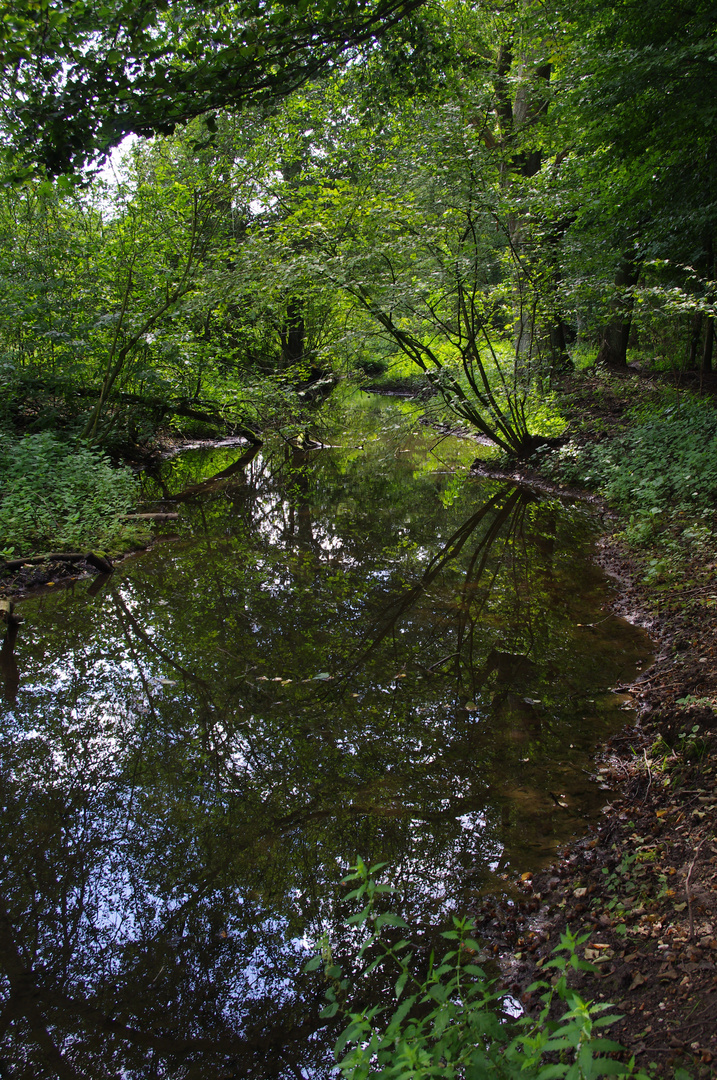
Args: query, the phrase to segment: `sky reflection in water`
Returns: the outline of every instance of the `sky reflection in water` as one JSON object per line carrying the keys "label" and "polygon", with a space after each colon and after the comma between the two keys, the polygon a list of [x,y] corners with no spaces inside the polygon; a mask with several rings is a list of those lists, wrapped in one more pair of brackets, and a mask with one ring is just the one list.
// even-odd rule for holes
{"label": "sky reflection in water", "polygon": [[1,725],[3,878],[0,918],[4,1031],[1,1054],[19,1077],[286,1077],[327,1075],[332,1032],[316,1031],[323,987],[300,971],[309,945],[327,935],[338,955],[351,949],[355,934],[343,924],[340,879],[355,855],[387,862],[405,914],[430,938],[449,909],[467,910],[485,893],[505,887],[500,874],[532,868],[599,809],[604,797],[587,779],[590,748],[626,718],[609,687],[630,678],[650,647],[643,633],[605,614],[606,584],[589,562],[590,522],[584,513],[495,483],[481,484],[449,470],[472,450],[448,439],[429,457],[430,435],[409,435],[390,427],[389,433],[359,449],[308,454],[276,447],[253,457],[238,450],[193,452],[171,462],[147,494],[179,497],[178,539],[122,566],[94,596],[87,582],[24,603],[15,653],[21,682],[6,688]]}

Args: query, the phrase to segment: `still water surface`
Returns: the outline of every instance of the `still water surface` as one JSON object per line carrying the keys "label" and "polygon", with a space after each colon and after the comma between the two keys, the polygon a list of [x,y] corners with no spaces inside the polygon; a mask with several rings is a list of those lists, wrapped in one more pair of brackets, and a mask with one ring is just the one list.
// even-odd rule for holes
{"label": "still water surface", "polygon": [[275,445],[253,456],[241,448],[187,451],[146,482],[146,497],[181,511],[175,538],[122,565],[107,581],[85,582],[23,602],[16,649],[20,686],[7,682],[1,715],[2,889],[0,896],[3,1075],[39,1078],[327,1077],[333,1033],[318,1028],[323,985],[300,971],[316,942],[330,942],[338,954],[354,947],[339,882],[356,855],[387,862],[400,909],[429,937],[452,910],[467,911],[483,896],[505,888],[505,877],[535,867],[598,811],[606,797],[588,778],[591,748],[625,720],[624,701],[609,688],[631,677],[650,651],[645,634],[607,613],[608,587],[589,559],[593,524],[586,512],[504,485],[465,477],[475,446],[407,429],[402,407],[372,400],[352,429],[334,436],[344,447],[310,453]]}

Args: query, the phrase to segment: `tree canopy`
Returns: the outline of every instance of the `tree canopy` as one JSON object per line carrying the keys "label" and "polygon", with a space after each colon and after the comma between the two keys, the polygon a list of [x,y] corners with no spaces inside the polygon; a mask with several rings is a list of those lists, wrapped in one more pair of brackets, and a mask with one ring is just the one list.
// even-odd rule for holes
{"label": "tree canopy", "polygon": [[0,52],[5,138],[22,164],[38,161],[52,175],[69,172],[104,154],[128,135],[172,134],[177,125],[208,111],[281,98],[321,74],[350,50],[369,43],[420,7],[423,0],[330,0],[325,3],[287,0],[193,3],[150,0],[12,0],[0,25]]}
{"label": "tree canopy", "polygon": [[[509,454],[528,454],[555,432],[543,422],[554,374],[586,348],[610,365],[625,367],[630,339],[658,353],[680,347],[688,364],[711,368],[715,226],[714,131],[714,15],[708,3],[593,2],[575,11],[565,3],[364,0],[309,4],[80,2],[24,2],[10,4],[0,30],[3,61],[1,135],[6,153],[1,332],[8,359],[6,401],[14,425],[64,410],[70,431],[102,443],[149,432],[178,411],[257,433],[282,411],[296,419],[311,384],[406,362],[452,410]],[[114,183],[91,177],[84,166],[101,160],[128,132],[140,136]]]}

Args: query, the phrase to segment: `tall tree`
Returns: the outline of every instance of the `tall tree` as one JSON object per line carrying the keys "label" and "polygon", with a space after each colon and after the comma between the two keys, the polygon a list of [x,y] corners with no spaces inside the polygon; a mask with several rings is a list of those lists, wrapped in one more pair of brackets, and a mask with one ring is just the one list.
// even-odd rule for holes
{"label": "tall tree", "polygon": [[710,0],[595,0],[587,5],[557,4],[561,17],[572,24],[570,45],[559,73],[559,110],[572,145],[565,187],[572,215],[570,243],[573,259],[573,280],[591,278],[604,294],[601,357],[612,366],[624,366],[629,335],[630,309],[640,266],[649,288],[652,261],[666,262],[673,266],[671,285],[685,289],[696,306],[705,304],[705,280],[713,277],[710,254],[717,230],[717,172],[715,165],[717,110],[717,61],[714,48],[717,14]]}

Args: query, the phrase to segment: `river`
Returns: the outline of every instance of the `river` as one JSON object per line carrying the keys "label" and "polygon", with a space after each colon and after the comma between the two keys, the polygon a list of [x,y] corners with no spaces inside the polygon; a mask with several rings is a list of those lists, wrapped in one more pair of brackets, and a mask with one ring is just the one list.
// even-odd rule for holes
{"label": "river", "polygon": [[301,971],[317,946],[350,957],[357,945],[339,883],[356,857],[388,863],[383,873],[398,890],[394,902],[420,939],[429,940],[448,918],[508,889],[515,876],[549,861],[557,844],[586,829],[608,797],[589,777],[593,747],[628,720],[629,699],[610,688],[632,678],[651,651],[646,634],[609,614],[609,586],[590,559],[596,524],[587,509],[467,475],[476,446],[420,427],[408,406],[365,396],[332,432],[333,449],[302,450],[277,440],[256,453],[237,446],[185,450],[144,481],[146,500],[181,515],[151,551],[127,560],[107,579],[48,589],[18,605],[17,680],[8,680],[2,705],[2,1060],[14,1078],[328,1077],[335,1030],[321,1027],[322,978]]}

